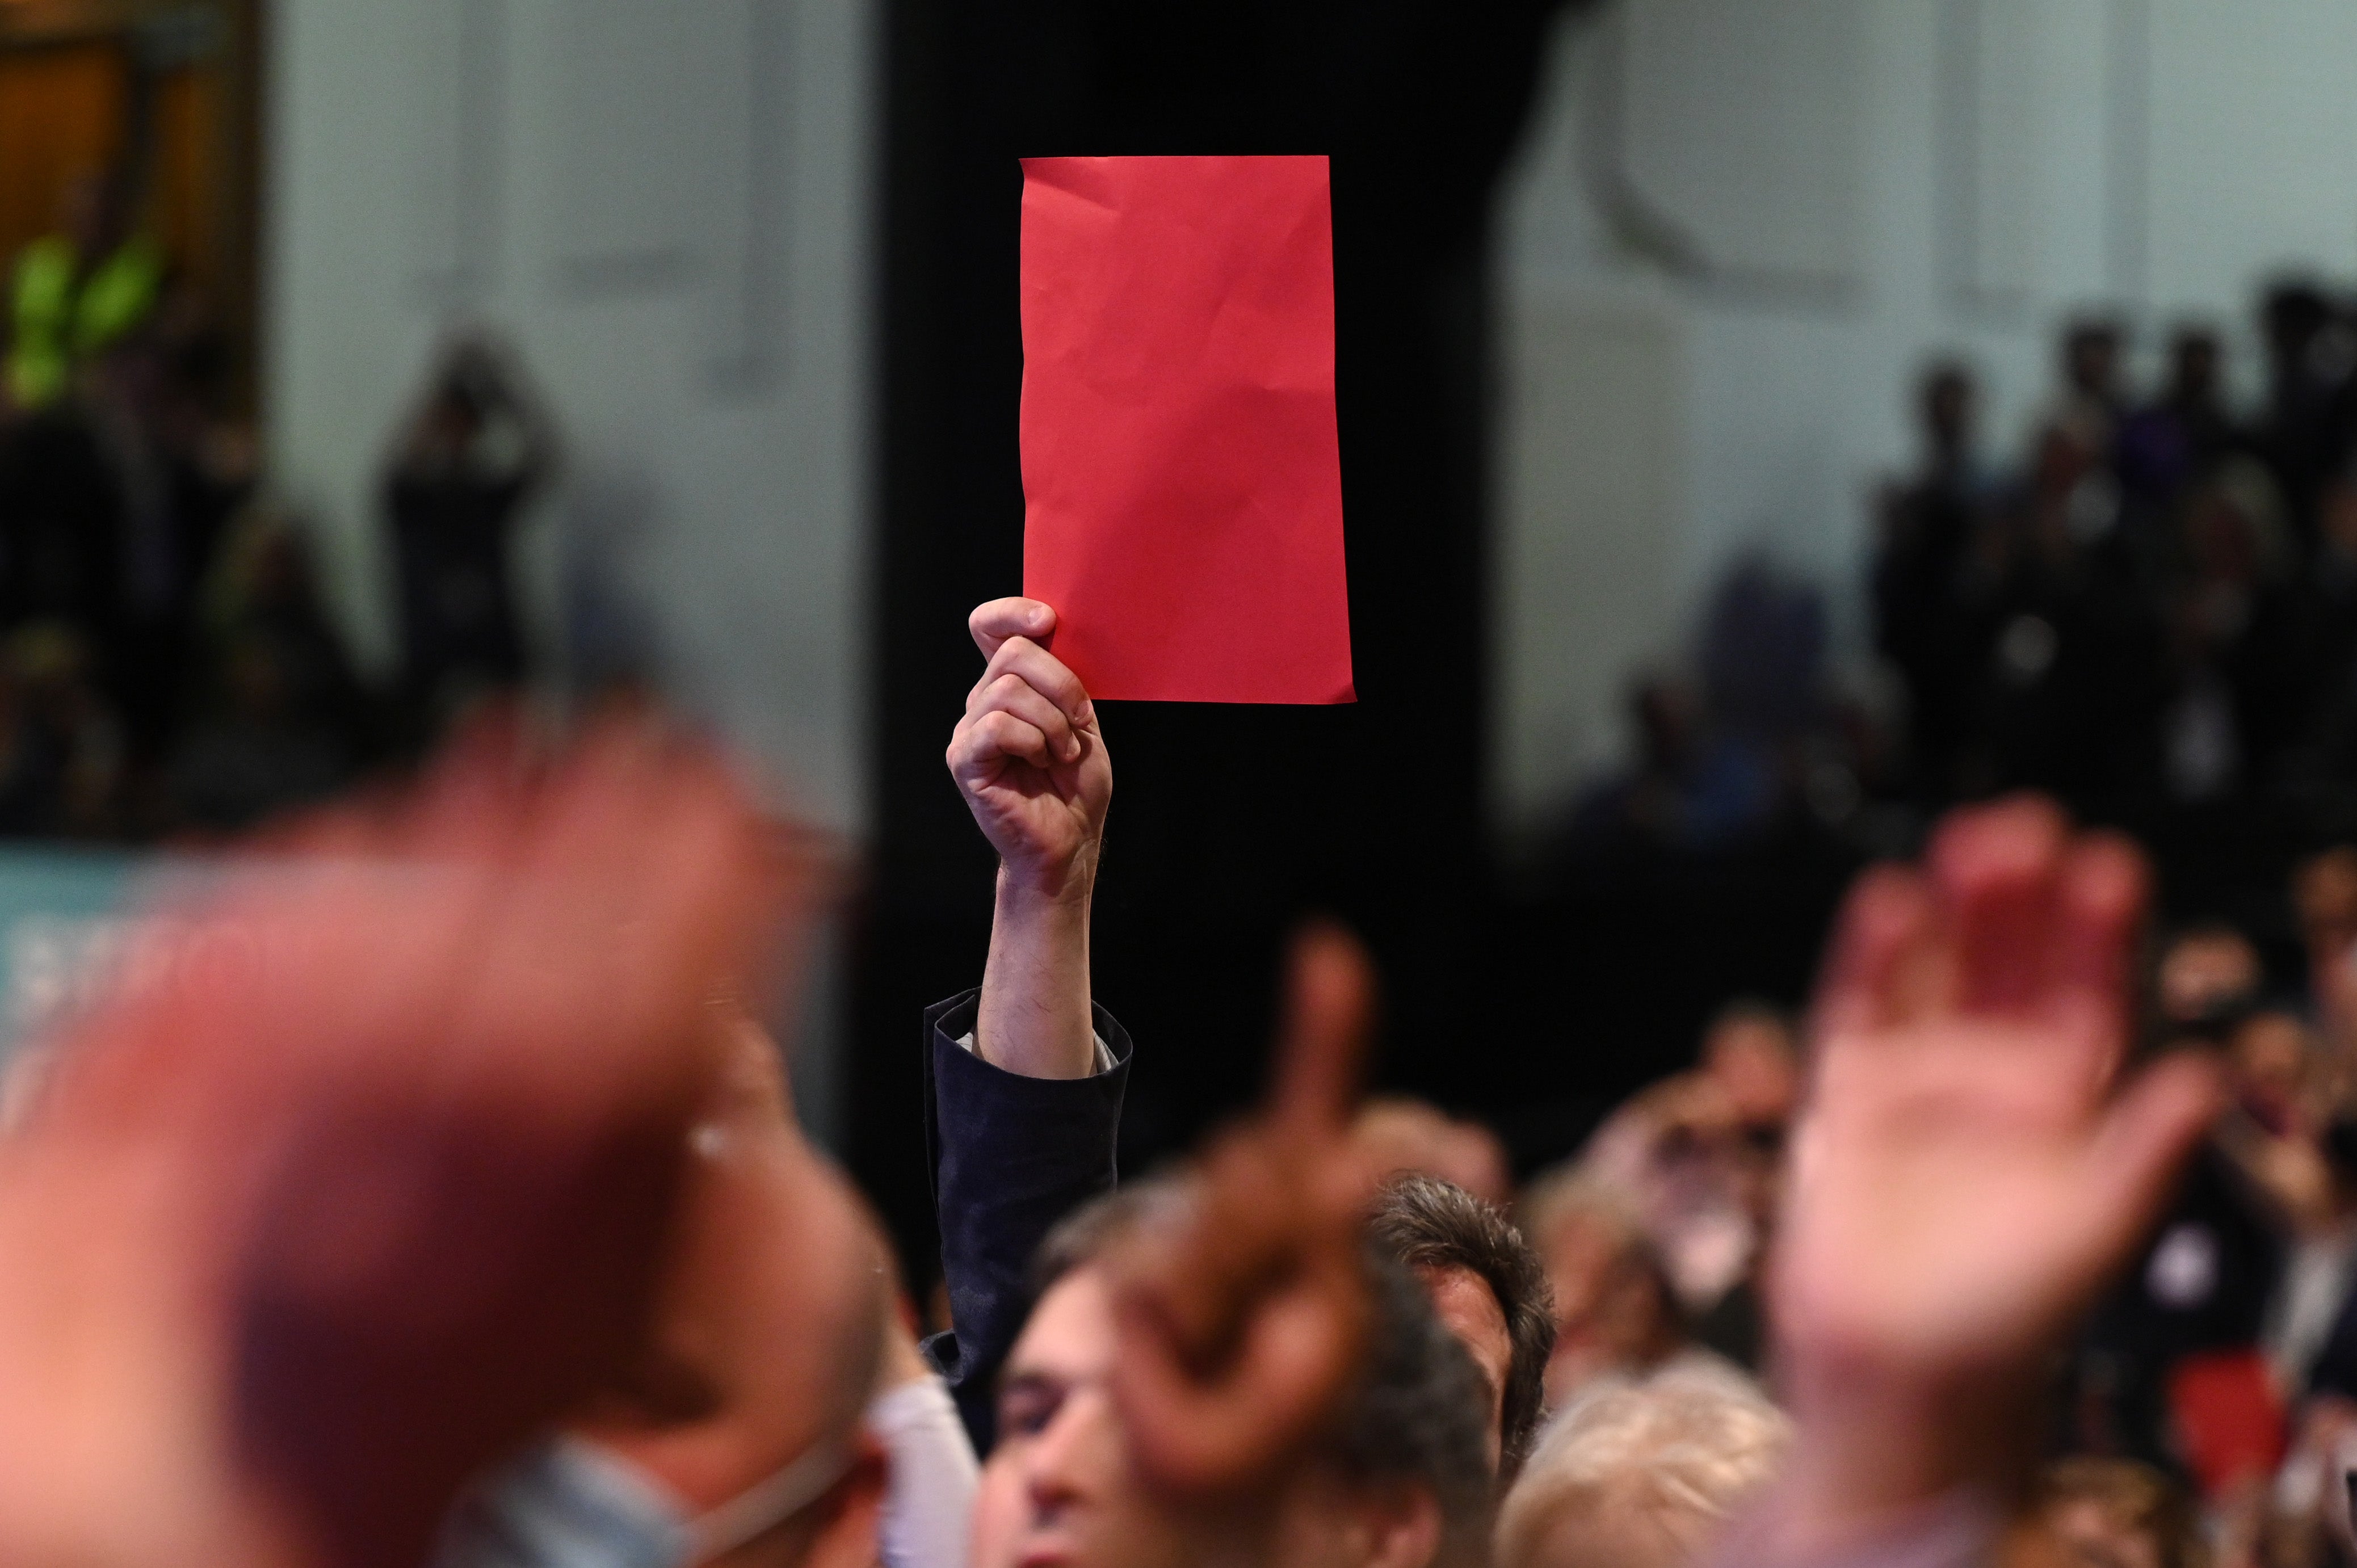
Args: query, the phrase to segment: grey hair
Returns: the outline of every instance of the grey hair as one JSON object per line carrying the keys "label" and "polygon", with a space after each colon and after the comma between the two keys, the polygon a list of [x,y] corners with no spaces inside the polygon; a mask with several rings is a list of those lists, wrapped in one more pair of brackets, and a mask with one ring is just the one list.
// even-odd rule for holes
{"label": "grey hair", "polygon": [[1589,1568],[1550,1552],[1554,1541],[1564,1525],[1577,1520],[1623,1539],[1639,1531],[1698,1547],[1771,1477],[1791,1442],[1791,1423],[1749,1380],[1730,1368],[1725,1370],[1667,1371],[1647,1380],[1604,1389],[1573,1403],[1547,1429],[1501,1509],[1494,1560],[1497,1568]]}

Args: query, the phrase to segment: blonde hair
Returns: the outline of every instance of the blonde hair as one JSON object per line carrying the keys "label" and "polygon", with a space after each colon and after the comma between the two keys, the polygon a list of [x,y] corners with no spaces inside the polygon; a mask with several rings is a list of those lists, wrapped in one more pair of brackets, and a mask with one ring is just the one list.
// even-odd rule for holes
{"label": "blonde hair", "polygon": [[1641,1381],[1602,1390],[1575,1402],[1548,1428],[1501,1508],[1496,1536],[1495,1568],[1588,1568],[1588,1563],[1551,1555],[1567,1524],[1601,1539],[1654,1538],[1681,1557],[1697,1552],[1735,1509],[1769,1480],[1791,1440],[1789,1419],[1739,1376],[1672,1370]]}

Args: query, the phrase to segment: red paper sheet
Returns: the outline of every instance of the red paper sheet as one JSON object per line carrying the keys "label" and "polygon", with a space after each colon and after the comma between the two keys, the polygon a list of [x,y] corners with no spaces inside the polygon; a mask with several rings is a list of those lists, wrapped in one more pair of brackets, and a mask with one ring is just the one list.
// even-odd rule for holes
{"label": "red paper sheet", "polygon": [[1024,370],[1020,451],[1027,503],[1024,592],[1059,612],[1053,649],[1097,698],[1323,704],[1353,701],[1334,386],[1335,329],[1328,167],[1325,156],[1127,156],[1025,159],[1021,268]]}

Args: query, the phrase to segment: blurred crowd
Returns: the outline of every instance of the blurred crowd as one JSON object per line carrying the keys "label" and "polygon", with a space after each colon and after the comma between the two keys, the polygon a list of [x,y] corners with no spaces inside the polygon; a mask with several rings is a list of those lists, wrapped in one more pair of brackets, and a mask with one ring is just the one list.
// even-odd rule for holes
{"label": "blurred crowd", "polygon": [[509,558],[517,517],[547,474],[554,443],[515,367],[487,341],[463,337],[448,346],[386,458],[378,505],[399,583],[399,666],[390,682],[363,680],[324,592],[307,527],[263,485],[254,428],[238,382],[232,342],[204,287],[143,231],[136,183],[113,172],[75,181],[59,230],[7,261],[5,309],[0,326],[0,836],[131,842],[238,829],[285,808],[319,800],[368,771],[412,760],[469,706],[519,688],[528,671]]}
{"label": "blurred crowd", "polygon": [[2029,794],[1949,814],[1916,864],[1885,863],[1852,886],[1805,1018],[1740,1002],[1716,1017],[1692,1067],[1630,1099],[1566,1162],[1520,1183],[1492,1133],[1425,1102],[1359,1095],[1379,1007],[1366,950],[1330,924],[1299,934],[1264,1101],[1171,1169],[1123,1174],[1114,1157],[1132,1063],[1188,1042],[1134,1039],[1093,992],[1090,919],[1114,789],[1105,720],[1054,648],[1053,607],[1006,598],[971,618],[984,668],[948,740],[947,771],[999,864],[981,983],[926,1007],[922,1114],[942,1287],[921,1312],[856,1189],[799,1132],[782,1052],[758,1022],[830,875],[820,845],[763,816],[730,765],[636,711],[565,736],[485,735],[429,771],[414,796],[329,810],[281,843],[326,853],[166,904],[134,961],[40,1052],[0,1152],[0,1558],[32,1563],[417,1563],[447,1568],[2314,1568],[2357,1560],[2357,845],[2304,864],[2293,890],[2310,950],[2299,985],[2285,991],[2232,927],[2145,932],[2149,872],[2137,850]]}
{"label": "blurred crowd", "polygon": [[2259,817],[2310,839],[2345,834],[2357,821],[2357,306],[2321,285],[2287,281],[2263,295],[2253,332],[2265,360],[2256,400],[2235,397],[2222,333],[2189,324],[2155,346],[2158,372],[2141,387],[2128,373],[2138,347],[2123,323],[2097,316],[2070,322],[2059,335],[2055,383],[2015,454],[1993,456],[1985,440],[1980,382],[1963,360],[1935,361],[1916,392],[1921,460],[1878,492],[1867,610],[1877,661],[1869,671],[1836,672],[1823,592],[1758,556],[1737,562],[1705,607],[1695,640],[1677,667],[1641,677],[1630,693],[1632,765],[1587,794],[1568,824],[1567,846],[1582,855],[1631,847],[1707,854],[1797,831],[1834,833],[1877,854],[1907,843],[1939,809],[2012,789],[2040,789],[2088,818],[2149,831],[2190,818]]}
{"label": "blurred crowd", "polygon": [[2264,295],[2255,335],[2266,353],[2264,396],[2247,412],[2229,395],[2223,344],[2212,329],[2184,327],[2168,341],[2165,371],[2147,390],[2128,383],[2125,328],[2105,319],[2081,320],[2063,334],[2058,387],[2016,464],[1991,466],[1977,446],[1976,384],[1961,364],[1935,367],[1920,391],[1922,466],[1885,497],[1873,585],[1877,646],[1904,677],[1908,736],[1902,786],[1915,799],[1936,803],[2021,786],[2052,790],[2089,814],[2134,822],[2171,805],[2237,800],[2309,815],[2344,806],[2357,784],[2357,329],[2348,303],[2309,284],[2283,284]]}
{"label": "blurred crowd", "polygon": [[[2357,337],[2335,300],[2287,285],[2265,302],[2270,392],[2255,418],[2228,407],[2217,340],[2184,331],[2151,398],[2124,389],[2120,329],[2083,321],[2018,472],[1983,465],[1971,375],[1942,365],[1923,385],[1924,467],[1884,497],[1874,611],[1894,693],[1829,693],[1823,605],[1760,562],[1736,571],[1711,605],[1692,677],[1643,689],[1640,763],[1582,804],[1573,842],[1712,852],[1801,822],[1846,830],[1886,809],[1917,824],[1851,886],[1806,1013],[1738,1000],[1709,1022],[1690,1065],[1614,1106],[1562,1162],[1524,1173],[1490,1128],[1425,1101],[1360,1095],[1379,1006],[1367,951],[1331,925],[1299,936],[1265,1099],[1180,1165],[1141,1175],[1116,1166],[1131,1064],[1189,1042],[1134,1039],[1093,990],[1091,915],[1114,791],[1106,720],[1056,651],[1053,606],[1002,598],[969,621],[983,668],[948,738],[947,772],[998,864],[980,983],[925,1007],[922,1119],[940,1276],[909,1281],[856,1187],[802,1135],[783,1051],[759,1022],[831,873],[721,757],[634,711],[564,736],[492,725],[402,796],[326,809],[279,842],[324,851],[158,907],[121,971],[0,1087],[0,1562],[471,1568],[2331,1568],[2357,1563],[2357,839],[2302,856],[2283,893],[2298,950],[2225,920],[2147,928],[2151,867],[2114,825],[2223,802],[2288,813],[2326,843],[2357,767]],[[118,839],[239,827],[428,749],[454,720],[529,679],[509,554],[517,519],[555,467],[554,437],[511,361],[479,339],[449,344],[386,456],[379,500],[399,584],[400,677],[376,691],[353,672],[296,527],[268,501],[204,304],[136,232],[126,192],[99,181],[13,272],[0,447],[0,832]]]}

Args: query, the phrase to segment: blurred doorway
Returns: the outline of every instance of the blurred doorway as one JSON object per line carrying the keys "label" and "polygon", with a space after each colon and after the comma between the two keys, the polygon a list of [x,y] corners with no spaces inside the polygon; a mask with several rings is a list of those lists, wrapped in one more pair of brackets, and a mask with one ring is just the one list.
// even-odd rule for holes
{"label": "blurred doorway", "polygon": [[102,184],[120,193],[130,228],[159,249],[171,307],[200,315],[219,351],[221,396],[239,414],[251,415],[255,401],[255,263],[257,231],[260,0],[0,0],[0,267],[11,280],[30,246],[68,228],[74,204]]}

